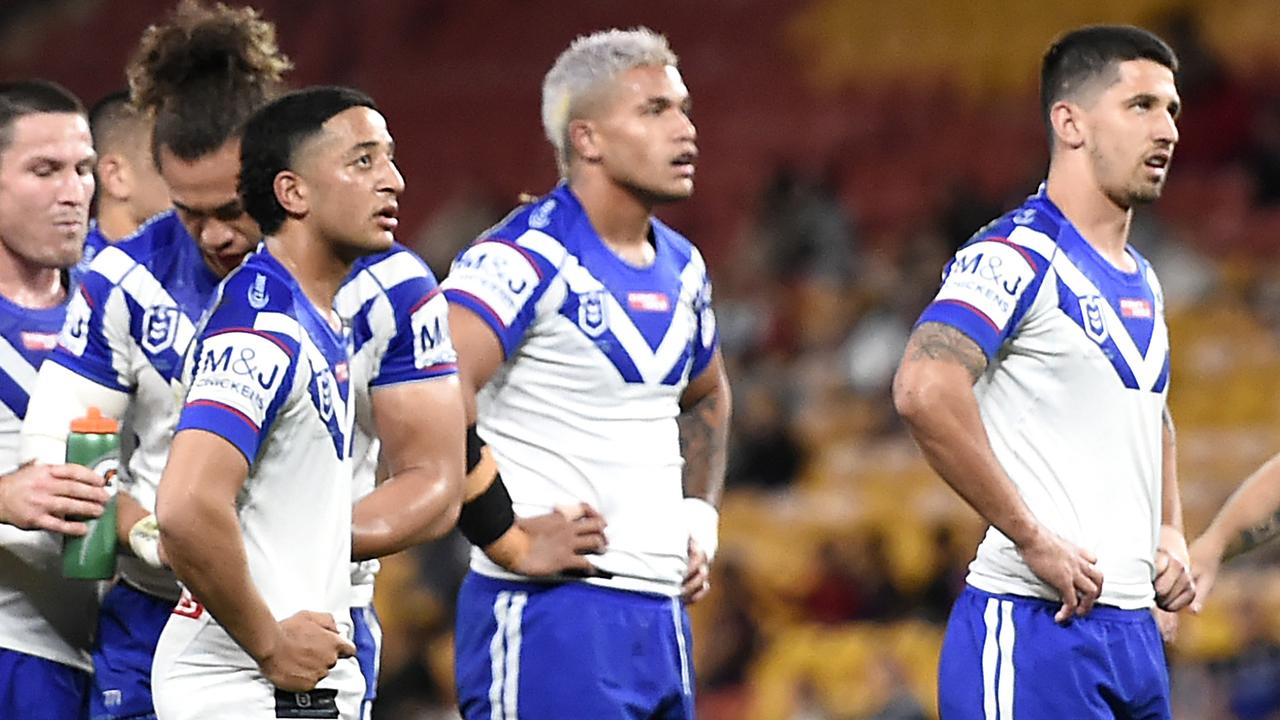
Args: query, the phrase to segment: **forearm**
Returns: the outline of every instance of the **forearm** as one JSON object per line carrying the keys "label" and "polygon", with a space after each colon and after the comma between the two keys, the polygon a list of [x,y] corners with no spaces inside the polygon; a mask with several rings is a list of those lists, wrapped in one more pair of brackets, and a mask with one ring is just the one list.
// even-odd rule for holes
{"label": "forearm", "polygon": [[1183,534],[1184,530],[1180,492],[1177,478],[1176,447],[1176,432],[1171,414],[1166,406],[1163,413],[1162,440],[1162,525],[1170,527]]}
{"label": "forearm", "polygon": [[71,420],[86,415],[89,406],[97,407],[105,417],[120,418],[128,407],[129,397],[126,393],[103,386],[74,373],[61,365],[51,361],[42,364],[21,430],[19,451],[20,459],[24,462],[33,460],[50,464],[64,462],[66,441]]}
{"label": "forearm", "polygon": [[117,534],[120,548],[130,548],[130,532],[136,523],[145,518],[151,514],[130,494],[122,490],[116,493],[117,513]]}
{"label": "forearm", "polygon": [[1247,478],[1241,486],[1232,494],[1214,518],[1202,538],[1212,543],[1221,555],[1229,558],[1246,552],[1280,535],[1280,454],[1271,459]]}
{"label": "forearm", "polygon": [[727,448],[730,401],[726,390],[710,393],[682,412],[678,418],[681,452],[684,460],[683,473],[684,496],[704,500],[713,506],[718,506],[723,492],[727,459]]}
{"label": "forearm", "polygon": [[461,503],[453,482],[442,473],[425,468],[409,468],[390,477],[356,504],[353,511],[352,540],[352,555],[354,560],[363,560],[393,554],[411,546],[439,538],[448,533],[456,524]]}
{"label": "forearm", "polygon": [[237,643],[258,662],[272,653],[279,625],[252,581],[238,520],[232,505],[188,495],[181,507],[159,507],[160,533],[170,565],[179,579]]}
{"label": "forearm", "polygon": [[895,399],[899,411],[929,464],[975,511],[1019,546],[1029,543],[1042,528],[1028,508],[991,449],[971,387],[962,376],[959,383],[934,383],[928,388],[897,389]]}

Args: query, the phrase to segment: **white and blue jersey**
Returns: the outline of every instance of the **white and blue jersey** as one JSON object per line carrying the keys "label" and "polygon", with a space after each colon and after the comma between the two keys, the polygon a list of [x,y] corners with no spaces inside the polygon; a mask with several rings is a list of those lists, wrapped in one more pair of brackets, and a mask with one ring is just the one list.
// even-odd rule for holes
{"label": "white and blue jersey", "polygon": [[[96,611],[96,591],[95,584],[61,579],[61,535],[42,531],[25,531],[0,523],[0,648],[14,650],[85,670],[91,669],[88,652]],[[19,434],[40,364],[51,354],[63,321],[66,305],[45,309],[23,308],[0,296],[0,472],[12,472],[19,464]]]}
{"label": "white and blue jersey", "polygon": [[[350,326],[352,339],[351,388],[356,410],[353,450],[352,503],[374,490],[380,448],[372,413],[372,395],[380,389],[407,383],[454,377],[457,371],[456,356],[448,333],[447,303],[431,271],[415,254],[398,244],[388,252],[359,259],[335,298],[335,310]],[[377,560],[352,563],[351,615],[360,666],[366,682],[365,705],[375,700],[382,632],[372,605]]]}
{"label": "white and blue jersey", "polygon": [[[303,610],[331,613],[344,637],[350,638],[351,465],[350,452],[354,415],[350,386],[350,338],[312,305],[290,274],[265,250],[260,250],[224,281],[184,362],[185,403],[175,432],[198,429],[221,437],[243,454],[250,468],[236,504],[251,579],[277,621]],[[157,715],[185,718],[191,711],[218,718],[234,710],[274,709],[273,696],[253,661],[197,602],[183,598],[161,634],[152,674]],[[340,703],[357,708],[364,688],[355,659],[344,659],[319,686],[341,694]],[[192,704],[191,694],[226,686],[207,700]],[[252,705],[237,708],[236,702],[248,702],[234,688],[253,696]]]}
{"label": "white and blue jersey", "polygon": [[591,560],[609,576],[558,584],[532,582],[503,570],[476,549],[472,555],[472,571],[459,592],[455,665],[460,708],[465,718],[560,718],[570,706],[586,717],[692,718],[693,678],[688,616],[677,596],[687,563],[689,532],[683,511],[682,461],[677,424],[680,397],[689,380],[707,369],[718,344],[705,264],[693,244],[656,219],[650,222],[655,261],[644,268],[628,265],[603,243],[575,195],[563,184],[546,197],[520,209],[460,254],[443,286],[449,302],[467,308],[488,324],[500,342],[506,360],[477,397],[477,430],[492,451],[519,516],[541,514],[561,504],[590,503],[607,519],[608,550]]}
{"label": "white and blue jersey", "polygon": [[[120,243],[104,247],[81,278],[81,283],[67,308],[67,320],[51,361],[107,389],[130,397],[122,434],[137,443],[125,453],[120,486],[136,498],[146,510],[154,510],[155,494],[167,455],[180,404],[176,389],[183,357],[219,280],[204,262],[199,249],[173,211],[157,215]],[[133,585],[156,596],[177,600],[177,588],[171,572],[152,568],[133,556],[121,555],[120,574]]]}
{"label": "white and blue jersey", "polygon": [[[373,418],[371,396],[378,388],[457,375],[456,357],[448,332],[446,302],[431,271],[417,255],[397,244],[389,252],[360,259],[335,297],[335,311],[350,325],[352,340],[351,378],[356,414],[353,448],[353,504],[374,489],[380,447]],[[373,582],[378,566],[376,559],[353,564],[352,585],[352,607],[365,607],[373,602]]]}
{"label": "white and blue jersey", "polygon": [[1060,717],[1064,706],[1082,718],[1168,718],[1168,682],[1158,633],[1149,609],[1154,603],[1154,561],[1162,512],[1162,418],[1169,382],[1169,346],[1161,288],[1149,263],[1132,248],[1126,248],[1136,270],[1127,273],[1103,258],[1042,191],[979,232],[948,263],[940,291],[918,320],[949,325],[975,341],[989,357],[988,368],[973,387],[993,453],[1038,521],[1065,540],[1095,553],[1105,582],[1091,614],[1059,626],[1052,619],[1061,603],[1056,591],[1034,575],[1010,539],[991,526],[968,570],[967,587],[950,616],[939,671],[939,699],[944,716],[977,720]]}
{"label": "white and blue jersey", "polygon": [[[688,529],[683,520],[682,460],[677,425],[680,397],[689,380],[708,367],[718,343],[710,299],[710,285],[702,256],[688,240],[655,218],[650,225],[655,261],[644,269],[627,264],[602,242],[574,193],[563,183],[545,198],[519,209],[459,255],[443,285],[448,302],[467,308],[484,320],[500,341],[506,360],[478,396],[478,431],[494,455],[519,516],[541,514],[560,504],[589,502],[607,518],[609,548],[593,562],[616,577],[588,581],[623,589],[677,595],[687,562]],[[471,568],[492,577],[516,579],[475,549]]]}
{"label": "white and blue jersey", "polygon": [[81,259],[76,265],[69,269],[69,273],[71,281],[70,286],[74,288],[79,285],[80,280],[87,271],[89,266],[100,251],[111,244],[102,231],[96,220],[91,220],[89,228],[85,238]]}
{"label": "white and blue jersey", "polygon": [[[1043,192],[981,231],[949,262],[939,294],[918,321],[945,323],[969,335],[990,357],[989,368],[974,387],[993,452],[1036,518],[1059,536],[1096,553],[1105,581],[1099,602],[1123,608],[1146,608],[1154,603],[1154,560],[1162,509],[1162,417],[1169,380],[1169,342],[1160,287],[1149,263],[1130,247],[1136,271],[1128,273],[1113,266],[1086,242]],[[1057,593],[1034,576],[1008,538],[991,527],[972,564],[967,582],[985,591],[1054,599]]]}

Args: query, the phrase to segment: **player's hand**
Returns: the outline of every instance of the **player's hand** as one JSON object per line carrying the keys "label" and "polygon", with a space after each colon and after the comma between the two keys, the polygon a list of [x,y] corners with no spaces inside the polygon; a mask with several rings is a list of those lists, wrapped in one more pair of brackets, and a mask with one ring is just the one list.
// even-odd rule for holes
{"label": "player's hand", "polygon": [[1077,546],[1046,530],[1042,530],[1032,541],[1019,549],[1024,560],[1036,576],[1057,591],[1063,603],[1054,618],[1057,623],[1065,623],[1073,617],[1088,614],[1101,592],[1104,576],[1096,566],[1097,558],[1093,553]]}
{"label": "player's hand", "polygon": [[608,545],[603,531],[607,525],[602,515],[593,507],[585,503],[570,506],[559,506],[551,512],[543,515],[518,519],[512,531],[523,533],[527,539],[527,548],[513,557],[504,567],[519,574],[536,577],[570,573],[592,575],[595,569],[586,555],[602,553]]}
{"label": "player's hand", "polygon": [[1197,614],[1202,611],[1205,603],[1215,584],[1217,575],[1221,566],[1224,550],[1221,545],[1208,535],[1203,535],[1192,543],[1189,552],[1192,574],[1195,585],[1195,595],[1190,607],[1192,612]]}
{"label": "player's hand", "polygon": [[356,647],[338,633],[336,623],[331,614],[306,611],[301,611],[278,623],[278,634],[272,650],[258,662],[261,673],[278,689],[294,692],[311,691],[328,673],[340,658],[354,657]]}
{"label": "player's hand", "polygon": [[690,538],[688,544],[688,561],[685,575],[682,582],[681,597],[687,604],[695,603],[702,599],[710,590],[710,576],[709,561],[706,554],[700,549],[694,540]]}
{"label": "player's hand", "polygon": [[95,518],[100,516],[109,497],[105,488],[106,480],[85,467],[74,464],[51,465],[30,464],[0,478],[0,521],[28,530],[48,530],[72,536],[83,536],[88,530],[86,523],[67,518]]}
{"label": "player's hand", "polygon": [[1171,612],[1175,612],[1188,606],[1195,598],[1196,594],[1191,562],[1185,539],[1181,532],[1171,527],[1161,525],[1160,538],[1155,560],[1156,569],[1155,588],[1157,608]]}
{"label": "player's hand", "polygon": [[1166,643],[1172,643],[1176,640],[1179,624],[1179,618],[1176,613],[1163,610],[1158,608],[1152,608],[1152,612],[1162,639]]}

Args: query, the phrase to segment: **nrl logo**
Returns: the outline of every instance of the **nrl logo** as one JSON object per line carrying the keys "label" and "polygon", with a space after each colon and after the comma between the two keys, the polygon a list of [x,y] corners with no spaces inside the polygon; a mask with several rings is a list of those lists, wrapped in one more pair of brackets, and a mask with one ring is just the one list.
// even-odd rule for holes
{"label": "nrl logo", "polygon": [[579,294],[578,324],[584,333],[593,338],[597,338],[607,330],[608,324],[604,299],[606,290],[593,290]]}
{"label": "nrl logo", "polygon": [[247,300],[250,306],[256,310],[260,310],[266,307],[270,298],[268,291],[266,289],[266,277],[262,274],[258,274],[252,286],[247,293]]}
{"label": "nrl logo", "polygon": [[151,354],[157,354],[171,347],[175,341],[179,322],[179,309],[173,306],[159,305],[153,305],[146,310],[144,315],[142,345],[145,351]]}
{"label": "nrl logo", "polygon": [[1083,323],[1083,328],[1088,336],[1098,344],[1103,344],[1110,338],[1102,310],[1103,300],[1099,295],[1090,295],[1079,300]]}

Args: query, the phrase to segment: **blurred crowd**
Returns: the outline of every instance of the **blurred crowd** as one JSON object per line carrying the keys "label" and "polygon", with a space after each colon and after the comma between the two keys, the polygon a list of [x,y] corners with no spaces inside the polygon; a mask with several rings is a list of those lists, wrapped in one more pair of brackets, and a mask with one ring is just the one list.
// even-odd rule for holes
{"label": "blurred crowd", "polygon": [[[700,194],[662,215],[701,244],[710,259],[719,332],[734,390],[735,411],[721,547],[708,599],[693,608],[700,716],[706,720],[903,720],[934,717],[933,695],[942,624],[985,527],[925,465],[893,412],[891,378],[915,318],[934,294],[947,259],[974,231],[1035,191],[1047,159],[1034,93],[974,97],[946,84],[864,88],[805,102],[772,51],[742,54],[785,3],[726,2],[714,33],[692,19],[703,10],[690,3],[656,3],[675,21],[653,24],[682,49],[700,114]],[[1241,67],[1225,62],[1190,11],[1169,13],[1146,25],[1173,44],[1181,59],[1182,133],[1164,198],[1136,216],[1132,242],[1155,266],[1165,290],[1173,347],[1172,413],[1179,426],[1179,459],[1189,538],[1197,534],[1239,481],[1280,446],[1280,230],[1280,66]],[[409,204],[429,211],[412,236],[404,237],[443,278],[455,253],[512,207],[512,185],[537,190],[525,168],[549,165],[532,107],[542,63],[476,76],[484,57],[468,43],[527,31],[512,3],[379,2],[361,11],[385,16],[374,39],[346,41],[361,25],[330,23],[344,44],[337,60],[325,33],[297,33],[351,11],[346,3],[297,5],[263,0],[267,14],[281,16],[283,45],[296,57],[301,77],[386,90],[391,121],[414,116],[430,143],[405,143],[404,164],[413,191]],[[1280,718],[1280,553],[1271,548],[1230,566],[1202,617],[1184,617],[1171,657],[1176,716],[1208,720]],[[466,542],[455,536],[383,562],[377,601],[386,634],[376,719],[453,719],[451,640],[454,598],[468,558]],[[427,93],[464,105],[488,93],[525,112],[492,147],[476,145],[484,122]],[[13,21],[56,5],[91,8],[99,0],[9,0],[0,3],[0,33],[13,53],[36,34]],[[395,96],[403,77],[372,62],[386,54],[437,53],[449,61],[417,60],[437,71],[419,93]],[[581,2],[579,23],[601,25],[618,4]],[[99,92],[119,84],[116,61],[82,68],[109,78]],[[488,21],[463,34],[445,32],[468,14]],[[534,33],[528,44],[560,47],[564,34]],[[745,78],[774,93],[729,95]],[[798,116],[810,116],[811,139],[794,130]],[[75,87],[76,73],[47,73]],[[750,178],[745,195],[725,192]],[[72,62],[51,56],[37,67]],[[463,167],[475,176],[456,184]]]}

